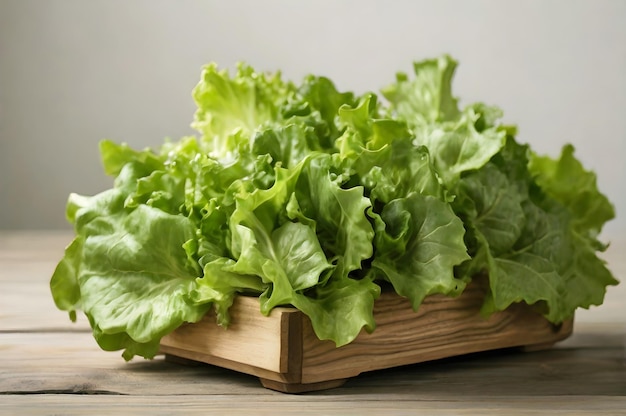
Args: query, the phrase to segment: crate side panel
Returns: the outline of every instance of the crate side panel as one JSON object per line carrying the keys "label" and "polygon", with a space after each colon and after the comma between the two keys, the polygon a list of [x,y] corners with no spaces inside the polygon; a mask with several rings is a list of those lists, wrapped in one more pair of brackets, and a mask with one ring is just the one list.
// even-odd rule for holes
{"label": "crate side panel", "polygon": [[514,305],[505,311],[496,313],[485,320],[479,313],[485,294],[478,285],[470,285],[463,294],[455,298],[436,295],[428,297],[417,312],[413,311],[408,301],[393,294],[383,294],[376,304],[374,313],[377,324],[376,330],[370,335],[364,331],[351,344],[338,348],[331,342],[317,340],[309,321],[304,320],[303,331],[302,383],[313,383],[332,379],[352,377],[363,372],[438,359],[475,352],[511,347],[552,343],[565,338],[571,333],[573,322],[569,321],[560,326],[554,326],[526,305]]}
{"label": "crate side panel", "polygon": [[[259,302],[257,298],[238,296],[230,310],[231,318],[231,324],[226,328],[221,327],[216,324],[215,315],[210,313],[201,321],[197,323],[184,325],[162,339],[161,343],[162,347],[171,347],[179,351],[188,351],[193,352],[193,359],[211,363],[215,361],[211,357],[240,363],[278,373],[283,373],[287,371],[287,362],[284,355],[288,354],[284,340],[289,330],[283,326],[286,321],[281,315],[294,312],[290,309],[276,307],[268,317],[261,314],[259,310]],[[206,359],[202,359],[203,354]]]}

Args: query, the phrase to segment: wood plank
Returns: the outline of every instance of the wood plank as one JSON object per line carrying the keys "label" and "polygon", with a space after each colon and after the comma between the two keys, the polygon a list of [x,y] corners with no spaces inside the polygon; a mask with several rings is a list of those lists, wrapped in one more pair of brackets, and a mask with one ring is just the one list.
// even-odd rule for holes
{"label": "wood plank", "polygon": [[73,234],[70,230],[28,231],[10,231],[0,230],[0,261],[24,261],[28,262],[37,261],[45,261],[58,262],[63,255],[65,247],[70,243],[73,238]]}
{"label": "wood plank", "polygon": [[[381,400],[450,400],[465,401],[478,395],[522,397],[576,395],[601,396],[626,396],[626,333],[622,325],[607,325],[598,329],[595,324],[579,326],[570,339],[551,350],[529,353],[507,350],[476,354],[385,370],[369,372],[349,380],[345,385],[334,390],[305,396],[317,401],[320,396],[332,399],[338,395],[359,396],[375,395]],[[275,401],[279,394],[261,387],[256,377],[208,365],[186,366],[166,362],[162,357],[154,360],[134,360],[126,364],[117,352],[102,352],[88,333],[5,333],[0,335],[0,403],[4,394],[59,392],[82,394],[106,393],[128,395],[259,395]]]}
{"label": "wood plank", "polygon": [[244,394],[262,391],[256,378],[243,375],[233,371],[211,366],[198,366],[192,367],[166,362],[162,356],[153,360],[135,359],[129,362],[124,362],[120,352],[106,352],[101,350],[90,333],[2,333],[0,337],[0,402],[2,402],[2,394],[27,394],[52,392],[74,394],[99,394],[146,395],[160,394],[169,395],[202,394]]}
{"label": "wood plank", "polygon": [[494,314],[488,319],[481,317],[479,313],[485,293],[477,284],[472,284],[457,298],[436,295],[426,298],[417,313],[413,312],[408,301],[391,293],[385,294],[375,303],[374,314],[378,327],[371,335],[364,331],[350,344],[337,349],[332,342],[318,340],[308,319],[304,320],[303,341],[302,383],[314,383],[335,378],[354,377],[362,372],[501,348],[542,344],[552,344],[567,337],[572,331],[571,321],[558,326],[552,325],[525,305],[514,305],[505,311]]}
{"label": "wood plank", "polygon": [[16,261],[0,260],[0,332],[9,331],[51,331],[68,330],[73,331],[78,330],[89,331],[88,321],[82,313],[78,313],[76,324],[70,321],[67,313],[56,308],[49,287],[49,281],[57,263],[48,260],[36,261],[26,261],[22,260]]}
{"label": "wood plank", "polygon": [[288,315],[300,313],[296,310],[291,308],[275,308],[268,317],[261,315],[258,298],[238,297],[229,311],[232,317],[231,325],[227,329],[217,326],[215,312],[209,312],[200,323],[183,325],[174,332],[164,337],[161,343],[163,352],[218,365],[224,365],[228,368],[243,369],[251,366],[277,373],[287,373],[289,369],[289,334],[290,324],[296,323]]}
{"label": "wood plank", "polygon": [[72,233],[67,231],[0,231],[0,332],[13,331],[90,331],[87,320],[80,312],[76,323],[70,322],[67,312],[59,311],[54,304],[49,287],[49,282],[56,265],[63,255],[64,248],[73,238]]}
{"label": "wood plank", "polygon": [[499,397],[480,395],[461,401],[452,399],[444,400],[421,400],[408,398],[404,400],[381,400],[377,395],[353,396],[336,396],[325,398],[314,396],[277,396],[269,400],[253,396],[244,398],[238,395],[209,395],[160,396],[148,395],[143,396],[75,395],[51,395],[21,396],[4,396],[0,402],[0,413],[40,415],[61,414],[69,416],[91,414],[107,415],[131,414],[146,415],[182,413],[192,415],[218,414],[239,415],[259,415],[296,414],[314,415],[325,414],[358,415],[405,414],[426,414],[436,416],[462,415],[466,416],[475,415],[501,416],[507,414],[536,416],[548,414],[573,416],[584,415],[623,415],[626,407],[626,398],[618,397],[599,398],[591,396]]}

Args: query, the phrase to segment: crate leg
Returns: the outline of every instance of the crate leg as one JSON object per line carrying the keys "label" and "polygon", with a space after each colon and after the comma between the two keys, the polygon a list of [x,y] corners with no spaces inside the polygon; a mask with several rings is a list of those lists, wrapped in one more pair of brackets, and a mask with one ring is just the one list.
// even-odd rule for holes
{"label": "crate leg", "polygon": [[533,352],[547,350],[552,348],[555,344],[554,342],[547,342],[545,343],[533,344],[520,347],[523,352]]}
{"label": "crate leg", "polygon": [[342,386],[348,379],[341,379],[325,381],[321,382],[304,384],[300,383],[287,383],[263,378],[259,378],[261,383],[265,388],[285,393],[302,393],[336,388]]}

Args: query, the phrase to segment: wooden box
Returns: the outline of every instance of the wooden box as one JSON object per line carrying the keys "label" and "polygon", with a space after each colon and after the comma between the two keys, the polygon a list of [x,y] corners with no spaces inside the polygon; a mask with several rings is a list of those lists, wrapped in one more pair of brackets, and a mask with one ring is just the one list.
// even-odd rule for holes
{"label": "wooden box", "polygon": [[572,319],[559,325],[553,325],[527,305],[517,304],[486,319],[479,314],[485,292],[477,285],[471,285],[459,296],[454,298],[438,295],[428,297],[416,313],[412,310],[409,302],[394,293],[383,293],[375,304],[374,312],[377,328],[371,335],[364,331],[350,344],[336,349],[334,342],[322,341],[317,338],[307,317],[295,308],[275,308],[267,318],[259,312],[259,300],[253,297],[238,297],[231,309],[232,324],[226,329],[218,326],[212,313],[197,323],[184,325],[161,340],[161,351],[168,356],[203,362],[258,376],[264,387],[288,393],[297,393],[338,387],[348,379],[363,372],[422,362],[475,352],[512,347],[524,347],[532,350],[547,348],[570,335],[573,327]]}

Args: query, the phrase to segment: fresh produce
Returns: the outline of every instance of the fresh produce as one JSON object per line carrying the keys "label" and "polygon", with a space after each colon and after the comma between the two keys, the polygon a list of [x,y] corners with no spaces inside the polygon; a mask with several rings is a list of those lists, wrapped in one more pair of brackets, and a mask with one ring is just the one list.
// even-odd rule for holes
{"label": "fresh produce", "polygon": [[607,247],[597,239],[604,223],[615,215],[612,205],[597,189],[595,175],[582,167],[567,144],[558,160],[540,156],[515,140],[516,127],[500,124],[501,110],[478,102],[461,109],[450,91],[456,61],[447,56],[415,63],[413,75],[399,73],[394,83],[382,90],[382,95],[339,92],[327,77],[308,76],[298,85],[240,64],[234,77],[212,65],[206,66],[192,95],[198,107],[192,125],[200,135],[162,144],[159,150],[137,150],[105,140],[100,145],[105,173],[115,177],[113,188],[91,197],[70,195],[66,215],[77,233],[51,278],[51,291],[57,306],[75,319],[79,309],[87,315],[98,344],[105,350],[122,350],[126,360],[136,355],[151,358],[157,353],[160,339],[185,322],[196,322],[213,307],[220,325],[229,326],[229,309],[236,295],[259,296],[261,314],[269,314],[276,305],[293,305],[308,316],[318,337],[334,341],[338,347],[351,342],[363,328],[374,331],[373,305],[384,285],[409,299],[416,311],[426,296],[434,294],[457,296],[473,278],[485,279],[487,292],[482,312],[487,315],[521,301],[533,306],[555,324],[571,317],[577,308],[601,304],[607,287],[618,283],[596,253]]}

